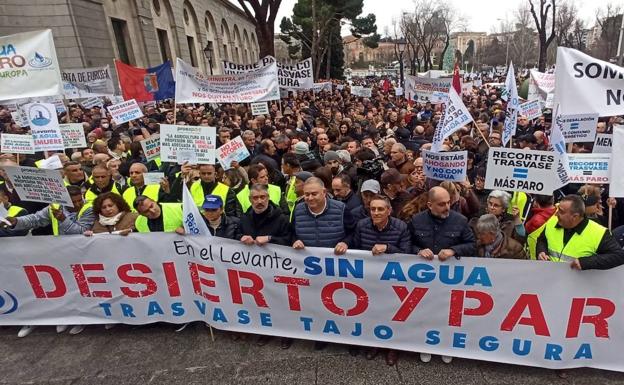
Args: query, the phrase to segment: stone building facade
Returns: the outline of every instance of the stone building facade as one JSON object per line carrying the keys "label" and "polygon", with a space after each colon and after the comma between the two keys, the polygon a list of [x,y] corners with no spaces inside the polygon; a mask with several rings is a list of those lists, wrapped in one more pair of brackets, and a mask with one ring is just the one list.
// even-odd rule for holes
{"label": "stone building facade", "polygon": [[[26,31],[48,28],[52,29],[61,68],[81,68],[113,64],[113,59],[117,58],[129,64],[140,67],[150,67],[178,57],[207,73],[222,73],[221,59],[246,64],[256,62],[259,57],[258,42],[254,25],[241,10],[227,0],[1,0],[0,5],[0,35],[7,35]],[[204,48],[210,49],[212,58],[209,63],[204,54]]]}

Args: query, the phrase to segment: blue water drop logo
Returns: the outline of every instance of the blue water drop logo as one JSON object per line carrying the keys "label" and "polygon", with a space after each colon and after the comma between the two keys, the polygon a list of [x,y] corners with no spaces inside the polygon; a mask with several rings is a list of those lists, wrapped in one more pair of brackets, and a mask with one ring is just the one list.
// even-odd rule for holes
{"label": "blue water drop logo", "polygon": [[17,310],[19,304],[16,297],[11,293],[5,290],[3,295],[0,291],[0,315],[10,314]]}
{"label": "blue water drop logo", "polygon": [[48,58],[37,52],[35,52],[35,54],[33,58],[28,62],[31,67],[36,68],[44,68],[50,66],[52,63],[52,59]]}

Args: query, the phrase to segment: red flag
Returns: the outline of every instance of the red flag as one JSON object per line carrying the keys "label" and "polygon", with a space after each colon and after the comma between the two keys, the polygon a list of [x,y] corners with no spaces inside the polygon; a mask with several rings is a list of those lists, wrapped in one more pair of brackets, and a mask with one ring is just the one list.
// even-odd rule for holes
{"label": "red flag", "polygon": [[149,101],[154,100],[152,94],[146,90],[145,84],[147,71],[143,68],[139,68],[128,65],[118,60],[115,60],[115,64],[122,93],[124,100],[134,99],[137,101]]}
{"label": "red flag", "polygon": [[385,79],[383,85],[383,89],[384,93],[388,93],[390,89],[390,81],[387,79]]}
{"label": "red flag", "polygon": [[461,89],[460,72],[458,62],[456,61],[455,63],[453,75],[452,84],[453,87],[460,96],[461,94]]}

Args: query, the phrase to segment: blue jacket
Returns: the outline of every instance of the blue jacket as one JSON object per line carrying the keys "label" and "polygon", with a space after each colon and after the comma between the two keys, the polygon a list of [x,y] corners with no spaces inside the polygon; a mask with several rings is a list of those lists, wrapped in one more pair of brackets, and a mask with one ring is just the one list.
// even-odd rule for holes
{"label": "blue jacket", "polygon": [[309,210],[305,202],[297,203],[292,220],[293,226],[297,240],[301,240],[306,247],[321,247],[334,248],[338,242],[346,241],[345,220],[345,205],[341,202],[327,198],[327,202],[325,210],[317,216],[314,216]]}
{"label": "blue jacket", "polygon": [[412,246],[412,253],[416,254],[422,249],[430,249],[436,255],[443,249],[451,249],[455,251],[457,257],[464,256],[475,256],[476,248],[475,238],[466,218],[462,215],[452,210],[449,211],[449,216],[444,219],[437,218],[432,216],[428,209],[414,216],[409,224],[409,229],[411,234]]}
{"label": "blue jacket", "polygon": [[381,231],[374,225],[371,218],[365,218],[359,221],[357,225],[349,246],[351,248],[363,250],[371,250],[375,244],[387,244],[387,249],[386,253],[410,253],[411,249],[410,240],[410,234],[406,223],[396,218],[390,217],[387,226]]}

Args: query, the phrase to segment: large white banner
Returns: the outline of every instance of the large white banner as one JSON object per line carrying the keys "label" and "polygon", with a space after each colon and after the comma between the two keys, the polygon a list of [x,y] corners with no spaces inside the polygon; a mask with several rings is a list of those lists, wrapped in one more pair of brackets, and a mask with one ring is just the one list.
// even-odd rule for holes
{"label": "large white banner", "polygon": [[612,143],[613,149],[619,149],[612,152],[611,163],[616,166],[611,168],[611,182],[609,190],[609,195],[612,197],[624,197],[624,179],[622,176],[618,166],[624,164],[624,151],[619,150],[624,148],[624,125],[614,125],[613,130]]}
{"label": "large white banner", "polygon": [[11,167],[5,166],[4,168],[17,193],[21,200],[27,201],[47,203],[54,203],[63,205],[73,207],[73,204],[65,186],[60,170],[53,170],[31,167]]}
{"label": "large white banner", "polygon": [[594,58],[579,51],[569,48],[557,47],[555,103],[559,103],[560,108],[559,114],[568,115],[583,113],[596,113],[602,116],[612,116],[624,114],[624,88],[623,84],[624,68],[611,63]]}
{"label": "large white banner", "polygon": [[[378,347],[556,369],[586,367],[624,371],[619,351],[624,343],[624,312],[619,311],[624,284],[623,268],[604,271],[575,271],[566,263],[476,258],[449,259],[443,263],[405,254],[372,256],[370,251],[350,251],[338,259],[330,249],[308,248],[301,250],[272,245],[248,247],[237,241],[199,236],[181,236],[171,233],[133,234],[123,238],[114,235],[39,237],[36,243],[20,237],[3,239],[3,256],[0,260],[1,304],[0,325],[107,324],[111,323],[142,324],[158,322],[180,323],[202,321],[223,330]],[[549,290],[537,290],[546,282]]]}
{"label": "large white banner", "polygon": [[570,183],[589,184],[610,184],[610,176],[611,154],[568,154],[568,158]]}
{"label": "large white banner", "polygon": [[517,122],[517,118],[519,107],[519,103],[514,70],[513,63],[510,62],[505,83],[505,87],[502,98],[507,101],[506,116],[504,122],[504,127],[502,137],[502,142],[503,146],[506,146],[516,132]]}
{"label": "large white banner", "polygon": [[252,72],[262,69],[273,63],[276,63],[278,73],[279,87],[284,89],[291,90],[295,89],[308,90],[313,88],[314,81],[313,76],[312,59],[308,58],[298,62],[293,65],[286,65],[276,61],[274,57],[270,56],[266,56],[255,63],[244,65],[226,61],[222,61],[224,74],[236,74]]}
{"label": "large white banner", "polygon": [[534,100],[538,100],[544,104],[547,100],[549,94],[553,94],[555,90],[555,73],[544,73],[531,69],[530,74],[527,100],[531,101]]}
{"label": "large white banner", "polygon": [[40,31],[33,31],[0,37],[0,100],[13,99],[27,97],[62,95],[62,82],[51,29]]}
{"label": "large white banner", "polygon": [[593,148],[593,153],[612,153],[612,140],[613,134],[597,134],[596,137]]}
{"label": "large white banner", "polygon": [[453,87],[450,87],[448,94],[448,100],[443,114],[434,133],[431,150],[434,152],[440,152],[443,144],[443,140],[474,120],[464,104],[462,100]]}
{"label": "large white banner", "polygon": [[424,77],[407,75],[405,78],[405,94],[409,100],[414,100],[423,103],[431,100],[435,92],[446,94],[449,92],[449,88],[451,88],[452,78],[428,78]]}
{"label": "large white banner", "polygon": [[197,164],[215,164],[216,149],[216,128],[204,126],[184,126],[160,124],[160,157],[163,162],[178,162],[178,157],[177,152],[186,151],[193,151],[197,156]]}
{"label": "large white banner", "polygon": [[82,98],[86,98],[98,96],[106,96],[113,95],[115,91],[109,65],[106,66],[80,69],[69,69],[60,71],[63,82],[63,93],[65,97],[69,99]]}
{"label": "large white banner", "polygon": [[261,101],[280,100],[280,95],[277,74],[277,66],[275,62],[255,71],[238,74],[206,76],[197,69],[189,65],[177,57],[176,74],[176,93],[175,98],[177,103],[248,103]]}
{"label": "large white banner", "polygon": [[490,147],[488,155],[488,166],[486,172],[485,188],[512,191],[520,191],[544,195],[550,195],[558,187],[557,182],[556,168],[559,161],[559,153],[544,151]]}
{"label": "large white banner", "polygon": [[364,97],[370,98],[372,95],[372,90],[370,87],[356,86],[352,86],[351,89],[351,94],[355,96]]}

